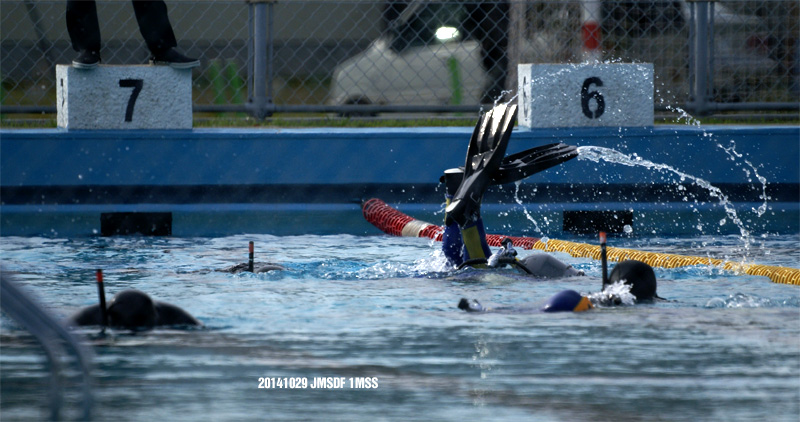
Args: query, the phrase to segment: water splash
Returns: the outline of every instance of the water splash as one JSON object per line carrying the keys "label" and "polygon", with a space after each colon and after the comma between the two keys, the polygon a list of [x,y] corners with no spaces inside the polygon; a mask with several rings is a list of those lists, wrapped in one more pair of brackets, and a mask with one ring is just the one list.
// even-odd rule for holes
{"label": "water splash", "polygon": [[[752,208],[759,218],[766,212],[768,197],[766,190],[767,181],[765,177],[761,176],[758,172],[757,167],[751,162],[744,158],[743,154],[739,153],[735,150],[735,141],[730,141],[730,147],[723,146],[720,142],[716,142],[716,146],[724,151],[736,165],[741,167],[750,182],[751,180],[751,172],[761,184],[762,193],[760,197],[764,202],[757,208]],[[678,113],[677,121],[682,121],[687,125],[694,126],[701,130],[704,138],[714,139],[713,134],[705,130],[702,126],[700,121],[692,116],[682,108],[676,106],[666,105],[667,110]],[[742,166],[738,160],[742,160],[749,169]]]}
{"label": "water splash", "polygon": [[543,234],[537,222],[533,217],[528,211],[524,204],[519,196],[520,188],[522,181],[516,181],[515,186],[514,199],[517,204],[521,205],[524,213],[527,219],[533,223],[536,233]]}
{"label": "water splash", "polygon": [[[758,179],[762,186],[762,193],[760,197],[764,202],[757,208],[751,209],[760,217],[767,211],[767,203],[768,197],[766,191],[767,179],[759,174],[755,166],[747,159],[743,158],[743,154],[739,153],[735,150],[735,141],[730,141],[730,147],[727,148],[719,143],[715,144],[730,156],[732,161],[736,162],[737,158],[742,160],[751,169],[743,168],[743,170],[748,177],[748,181],[753,181],[750,178],[751,173],[749,172],[752,170],[753,175]],[[738,162],[737,165],[742,166]]]}
{"label": "water splash", "polygon": [[740,293],[730,295],[726,298],[713,298],[708,301],[705,306],[707,308],[764,308],[787,307],[797,307],[800,302],[800,298],[792,297],[782,300],[778,300]]}
{"label": "water splash", "polygon": [[[509,104],[515,99],[517,95],[515,94],[514,93],[514,90],[501,90],[501,91],[498,96],[494,99],[494,103],[493,106],[496,107],[500,104],[505,104],[503,105]],[[508,101],[502,101],[505,96],[508,95],[512,95],[510,94],[514,94],[514,95],[510,97]]]}
{"label": "water splash", "polygon": [[677,113],[679,115],[675,120],[679,122],[683,120],[686,125],[690,125],[695,126],[699,128],[701,127],[701,122],[695,118],[685,110],[679,107],[674,106],[667,104],[665,106],[667,110]]}
{"label": "water splash", "polygon": [[622,305],[630,306],[636,304],[636,299],[634,295],[630,293],[631,285],[624,282],[624,280],[622,280],[606,286],[604,291],[592,293],[588,295],[589,300],[596,306],[601,307],[608,307]]}
{"label": "water splash", "polygon": [[[578,147],[578,160],[588,160],[598,163],[601,161],[633,167],[642,167],[650,170],[654,170],[671,173],[679,177],[681,183],[689,179],[694,184],[707,190],[712,198],[718,198],[720,205],[722,205],[728,218],[736,224],[739,229],[741,237],[744,243],[745,252],[749,251],[750,241],[750,233],[738,215],[730,200],[721,190],[705,180],[683,172],[665,164],[656,163],[645,159],[635,154],[631,155],[627,155],[619,151],[609,148],[593,146]],[[724,224],[725,219],[719,223]]]}

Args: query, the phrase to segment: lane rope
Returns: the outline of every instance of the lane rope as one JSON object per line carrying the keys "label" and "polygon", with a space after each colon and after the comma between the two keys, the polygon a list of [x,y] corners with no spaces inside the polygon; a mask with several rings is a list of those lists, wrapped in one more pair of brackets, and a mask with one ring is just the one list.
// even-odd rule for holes
{"label": "lane rope", "polygon": [[[702,265],[719,267],[725,270],[752,275],[765,276],[776,283],[800,285],[800,269],[795,268],[743,263],[712,258],[640,251],[632,249],[607,247],[607,260],[616,262],[629,259],[641,261],[653,267],[668,268]],[[362,202],[362,212],[366,220],[385,233],[396,236],[411,237],[425,237],[438,241],[442,241],[443,227],[412,218],[376,198]],[[508,238],[513,241],[514,246],[527,250],[535,249],[547,252],[563,252],[575,257],[590,258],[600,260],[600,246],[554,239],[542,239],[531,237],[520,237],[491,234],[487,234],[487,243],[491,246],[500,247],[503,239]]]}

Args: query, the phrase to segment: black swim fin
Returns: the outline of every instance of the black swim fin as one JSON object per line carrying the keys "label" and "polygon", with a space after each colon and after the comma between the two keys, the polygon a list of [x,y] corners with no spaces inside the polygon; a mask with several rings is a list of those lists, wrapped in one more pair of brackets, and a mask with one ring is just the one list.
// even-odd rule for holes
{"label": "black swim fin", "polygon": [[469,143],[467,154],[463,179],[446,210],[449,217],[462,226],[478,216],[481,201],[485,191],[492,183],[493,175],[498,169],[503,160],[514,124],[516,120],[516,105],[510,104],[502,104],[493,108],[483,115],[476,125]]}
{"label": "black swim fin", "polygon": [[[561,143],[554,143],[533,148],[506,156],[502,161],[498,169],[492,176],[492,185],[498,185],[512,183],[570,160],[578,156],[577,147]],[[463,178],[464,168],[447,169],[439,181],[446,184],[448,195],[454,195]]]}
{"label": "black swim fin", "polygon": [[554,143],[533,148],[513,154],[509,155],[503,159],[498,169],[492,176],[492,183],[498,185],[516,182],[536,173],[540,172],[567,161],[578,156],[577,147],[561,143]]}

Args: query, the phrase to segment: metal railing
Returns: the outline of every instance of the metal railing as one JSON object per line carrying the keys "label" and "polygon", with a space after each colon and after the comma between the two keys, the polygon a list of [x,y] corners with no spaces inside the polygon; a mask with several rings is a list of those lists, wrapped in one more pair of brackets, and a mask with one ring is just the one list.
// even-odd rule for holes
{"label": "metal railing", "polygon": [[64,402],[63,398],[65,389],[64,363],[70,363],[66,358],[71,358],[75,366],[79,368],[82,382],[81,395],[80,420],[91,420],[94,401],[92,389],[92,352],[81,344],[77,336],[71,332],[27,293],[14,282],[6,273],[0,272],[0,309],[36,338],[42,347],[48,359],[50,373],[49,406],[49,420],[61,420]]}
{"label": "metal railing", "polygon": [[[511,97],[516,89],[515,71],[517,63],[579,63],[585,59],[581,29],[588,18],[600,23],[597,55],[605,62],[649,62],[654,64],[656,109],[682,108],[699,115],[723,111],[800,110],[800,4],[795,0],[651,1],[575,1],[375,0],[207,1],[167,1],[170,19],[182,53],[201,59],[201,66],[193,70],[193,110],[198,113],[237,112],[261,118],[277,113],[333,113],[341,115],[405,112],[445,113],[474,111],[492,100]],[[0,1],[0,113],[55,113],[55,64],[68,64],[76,56],[66,30],[64,1]],[[103,43],[101,54],[104,64],[143,64],[150,55],[140,35],[129,1],[99,1],[98,6]]]}

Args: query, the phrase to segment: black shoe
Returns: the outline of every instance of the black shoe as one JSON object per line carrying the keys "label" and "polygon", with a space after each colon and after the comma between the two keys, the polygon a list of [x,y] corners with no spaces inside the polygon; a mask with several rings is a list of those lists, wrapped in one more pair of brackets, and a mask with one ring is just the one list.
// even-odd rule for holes
{"label": "black shoe", "polygon": [[189,58],[183,55],[173,48],[171,48],[163,52],[157,54],[150,58],[150,63],[154,65],[168,65],[173,68],[178,69],[187,69],[199,66],[201,62],[197,59]]}
{"label": "black shoe", "polygon": [[86,50],[82,50],[77,58],[73,60],[73,66],[78,69],[91,69],[97,67],[101,60],[100,57],[99,52],[95,51]]}

